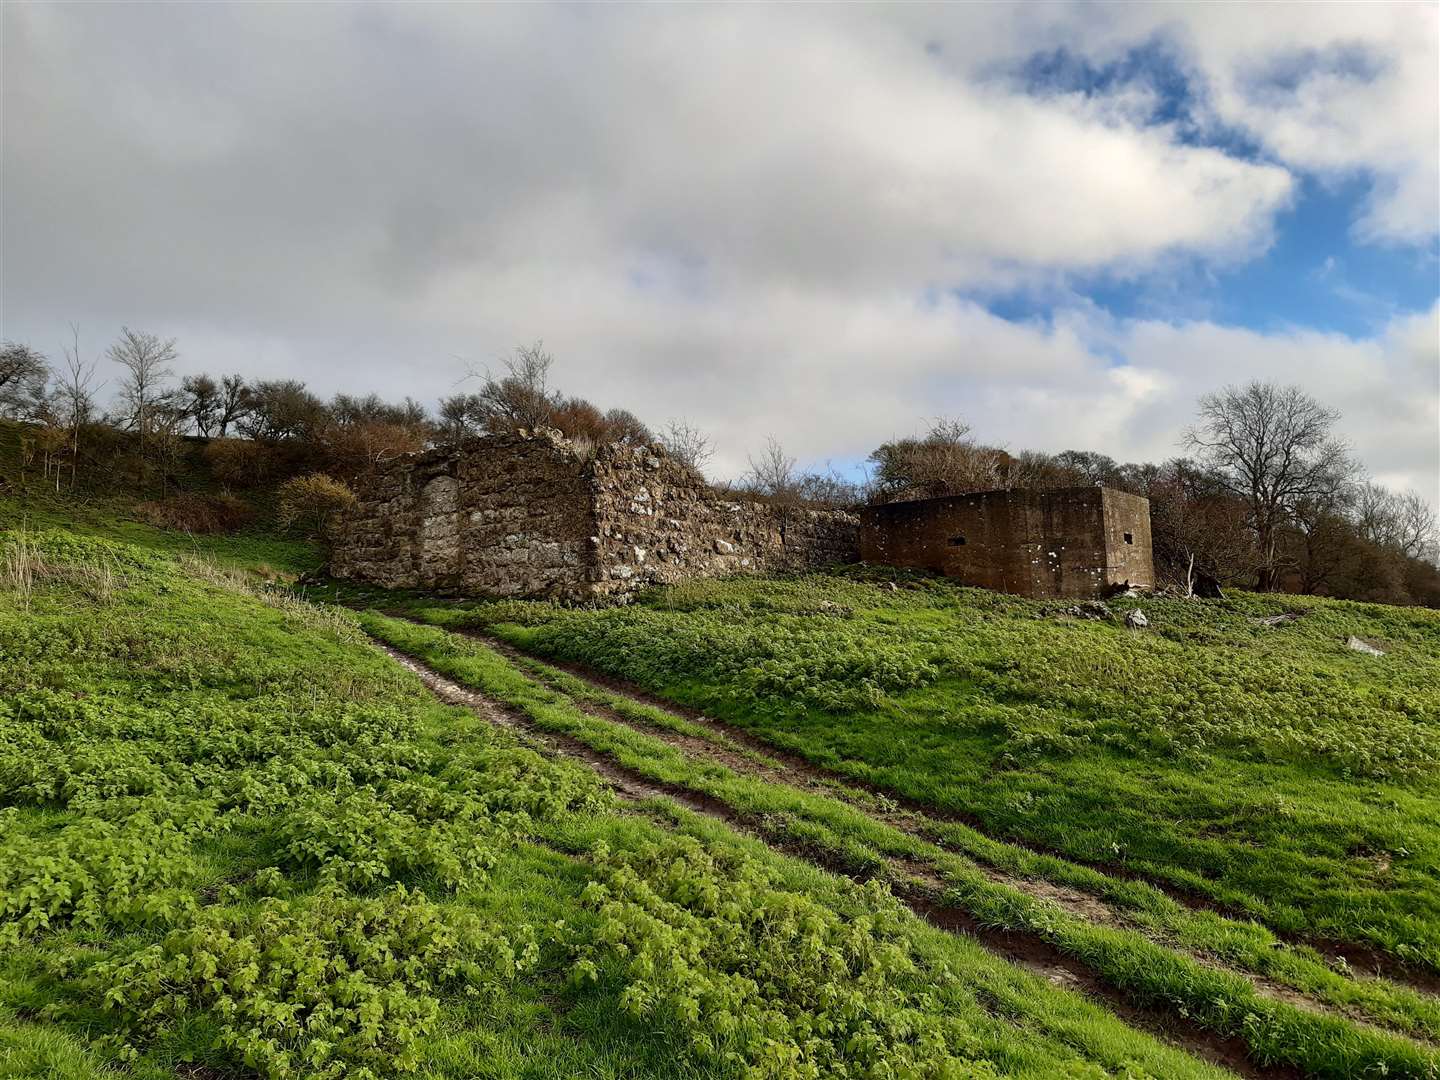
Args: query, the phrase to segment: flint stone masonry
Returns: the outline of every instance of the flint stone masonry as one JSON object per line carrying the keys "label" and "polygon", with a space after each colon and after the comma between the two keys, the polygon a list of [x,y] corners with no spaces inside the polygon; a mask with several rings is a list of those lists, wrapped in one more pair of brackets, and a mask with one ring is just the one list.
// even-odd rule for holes
{"label": "flint stone masonry", "polygon": [[859,559],[858,519],[851,512],[787,507],[731,497],[712,489],[697,472],[654,447],[613,445],[586,456],[553,431],[482,438],[398,459],[367,483],[354,510],[339,524],[332,549],[333,574],[392,588],[416,588],[463,595],[556,598],[570,600],[622,599],[648,585],[735,573],[817,568]]}
{"label": "flint stone masonry", "polygon": [[1149,505],[1146,498],[1108,488],[1089,487],[1042,491],[995,491],[879,505],[861,511],[861,555],[864,561],[935,570],[968,584],[1031,597],[1095,598],[1105,595],[1124,584],[1148,589],[1154,585]]}

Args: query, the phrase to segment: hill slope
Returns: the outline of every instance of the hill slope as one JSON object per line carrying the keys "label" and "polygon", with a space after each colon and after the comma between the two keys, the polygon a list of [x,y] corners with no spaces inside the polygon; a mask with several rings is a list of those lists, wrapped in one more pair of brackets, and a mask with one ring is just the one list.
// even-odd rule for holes
{"label": "hill slope", "polygon": [[[4,535],[6,589],[0,599],[0,936],[0,1074],[97,1077],[122,1060],[135,1077],[239,1071],[267,1076],[830,1076],[972,1076],[1215,1076],[1221,1073],[955,935],[929,929],[881,890],[811,869],[662,799],[619,804],[594,773],[488,721],[486,712],[438,705],[412,676],[365,643],[349,617],[246,586],[239,576],[93,537]],[[506,685],[537,708],[539,686],[513,667]]]}
{"label": "hill slope", "polygon": [[[1147,611],[1150,629],[1128,631],[1119,619],[1076,619],[1059,603],[1034,602],[956,586],[944,580],[862,570],[787,580],[738,579],[676,587],[625,608],[589,612],[514,602],[421,608],[421,615],[448,625],[484,629],[539,655],[582,664],[733,723],[840,775],[972,821],[991,834],[1156,883],[1254,917],[1281,933],[1349,945],[1352,958],[1440,971],[1440,612],[1304,598],[1244,595],[1222,602],[1147,600],[1117,603]],[[1350,649],[1351,637],[1380,645],[1383,657]]]}
{"label": "hill slope", "polygon": [[[0,532],[0,941],[0,1075],[97,1077],[123,1061],[139,1077],[212,1072],[288,1076],[985,1076],[1440,1076],[1435,755],[1440,619],[1427,611],[1253,595],[1218,603],[1140,600],[1151,628],[1074,617],[1067,609],[871,567],[791,578],[705,582],[658,591],[625,608],[586,611],[533,602],[444,602],[335,584],[312,594],[406,617],[315,607],[248,574],[274,537],[206,540],[124,521],[121,497],[72,530]],[[19,504],[32,522],[52,511],[30,497]],[[1380,657],[1348,648],[1352,635],[1384,648]]]}
{"label": "hill slope", "polygon": [[[319,566],[324,557],[317,545],[297,536],[281,534],[274,526],[274,492],[264,488],[243,492],[235,498],[252,520],[243,527],[221,532],[198,532],[156,526],[145,506],[156,502],[159,492],[136,489],[131,474],[119,465],[100,475],[89,475],[73,491],[66,480],[59,489],[42,478],[39,464],[24,465],[22,440],[33,437],[32,427],[0,418],[0,528],[52,528],[125,542],[155,551],[196,555],[254,572],[265,578],[291,578]],[[225,487],[216,480],[204,455],[202,440],[186,439],[186,448],[169,483],[170,498],[179,493],[204,497],[220,494]],[[107,430],[107,434],[122,450],[130,440],[126,434]]]}

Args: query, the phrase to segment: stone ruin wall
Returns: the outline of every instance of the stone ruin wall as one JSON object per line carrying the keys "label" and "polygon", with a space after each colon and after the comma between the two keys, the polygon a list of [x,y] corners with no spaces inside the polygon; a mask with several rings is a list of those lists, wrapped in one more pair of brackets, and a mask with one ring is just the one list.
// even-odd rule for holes
{"label": "stone ruin wall", "polygon": [[859,560],[858,517],[846,511],[785,506],[732,496],[712,489],[695,470],[651,448],[617,445],[601,448],[593,465],[597,535],[597,595],[613,595],[646,585],[756,571],[805,570]]}
{"label": "stone ruin wall", "polygon": [[717,493],[696,472],[653,447],[604,446],[588,461],[555,432],[494,437],[399,459],[365,483],[357,506],[338,527],[332,549],[333,574],[383,586],[482,596],[544,597],[567,600],[622,599],[645,586],[723,574],[811,568],[859,559],[858,519],[848,512],[776,506]]}
{"label": "stone ruin wall", "polygon": [[443,448],[400,458],[363,483],[357,506],[338,527],[332,547],[332,572],[337,576],[392,587],[471,595],[581,597],[591,580],[593,517],[589,504],[589,485],[579,456],[562,440],[546,436],[528,437],[492,437],[458,448]]}

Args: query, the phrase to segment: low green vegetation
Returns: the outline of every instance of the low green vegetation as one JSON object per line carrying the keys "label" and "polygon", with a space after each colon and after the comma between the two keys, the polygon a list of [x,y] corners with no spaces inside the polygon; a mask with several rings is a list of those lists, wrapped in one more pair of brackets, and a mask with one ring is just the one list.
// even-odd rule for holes
{"label": "low green vegetation", "polygon": [[[924,926],[878,885],[856,886],[660,800],[623,808],[588,768],[548,755],[469,710],[440,706],[414,678],[368,644],[349,615],[282,596],[227,568],[86,535],[0,533],[0,1076],[257,1074],[266,1077],[926,1077],[1210,1077],[1222,1072],[1121,1022],[1099,1005],[1026,974],[967,939]],[[549,693],[499,659],[514,695]]]}
{"label": "low green vegetation", "polygon": [[[366,612],[361,624],[375,636],[440,672],[519,709],[541,728],[577,740],[646,779],[694,792],[725,805],[773,842],[822,853],[824,860],[864,876],[890,873],[887,856],[928,864],[948,885],[947,898],[981,924],[1029,933],[1078,958],[1104,980],[1139,1004],[1172,1008],[1194,1022],[1246,1042],[1255,1061],[1288,1063],[1316,1076],[1426,1075],[1440,1066],[1430,1049],[1261,994],[1242,975],[1218,970],[1125,926],[1099,925],[1007,883],[995,881],[971,861],[901,831],[829,795],[812,793],[738,773],[716,762],[695,759],[660,738],[581,707],[567,692],[540,686],[481,643],[438,629]],[[1319,997],[1332,996],[1338,1004],[1372,1005],[1375,1013],[1423,1036],[1434,1035],[1438,1018],[1432,1003],[1400,987],[1352,984],[1347,992],[1312,959],[1291,956],[1289,965],[1315,981]],[[1243,935],[1246,928],[1211,925],[1211,938],[1217,930]],[[647,721],[655,722],[658,710],[640,708]]]}
{"label": "low green vegetation", "polygon": [[262,528],[245,529],[230,533],[198,533],[158,527],[138,519],[134,497],[86,495],[49,500],[28,495],[24,500],[0,495],[0,528],[25,531],[62,530],[77,535],[101,538],[159,553],[191,557],[243,571],[267,580],[288,580],[319,567],[324,558],[317,544],[297,537],[280,535]]}
{"label": "low green vegetation", "polygon": [[[624,608],[585,610],[511,601],[419,610],[450,625],[482,628],[541,656],[580,663],[722,718],[842,775],[962,818],[988,834],[1180,890],[1253,917],[1277,933],[1366,947],[1417,969],[1440,970],[1440,617],[1429,610],[1244,593],[1223,601],[1150,600],[1119,602],[1114,620],[1074,618],[1064,603],[1025,601],[922,576],[861,569],[789,579],[734,579],[661,589]],[[1145,608],[1151,628],[1129,632],[1117,616],[1132,605]],[[1352,635],[1386,650],[1378,657],[1346,647]]]}
{"label": "low green vegetation", "polygon": [[[1112,876],[1094,868],[993,838],[964,823],[900,811],[900,819],[909,832],[964,858],[1015,878],[1077,889],[1102,901],[1126,922],[1154,940],[1221,961],[1369,1020],[1429,1040],[1440,1040],[1440,999],[1383,978],[1368,977],[1344,965],[1334,965],[1308,945],[1286,943],[1262,925],[1182,903],[1143,879]],[[597,705],[629,724],[697,738],[744,758],[747,767],[776,765],[774,760],[714,728],[576,676],[537,659],[525,657],[519,662],[535,677],[585,707]],[[929,844],[915,845],[888,828],[881,831],[883,851],[910,857],[928,852],[930,862],[940,870],[959,865]],[[828,793],[888,818],[885,798],[833,778],[824,778]],[[429,609],[429,613],[445,621],[450,613]]]}
{"label": "low green vegetation", "polygon": [[[0,418],[0,530],[60,530],[117,541],[156,552],[193,556],[270,579],[290,579],[319,567],[324,559],[319,546],[296,535],[283,535],[273,527],[276,512],[274,492],[263,489],[248,491],[243,499],[226,492],[212,472],[196,441],[176,464],[175,481],[183,485],[185,495],[161,500],[159,490],[138,490],[132,476],[112,475],[106,483],[84,476],[88,482],[72,489],[67,472],[57,486],[43,481],[38,466],[23,467],[21,443],[26,436],[27,426]],[[157,514],[156,510],[186,510],[185,500],[201,500],[221,497],[240,511],[241,525],[208,530],[155,519],[191,515]]]}

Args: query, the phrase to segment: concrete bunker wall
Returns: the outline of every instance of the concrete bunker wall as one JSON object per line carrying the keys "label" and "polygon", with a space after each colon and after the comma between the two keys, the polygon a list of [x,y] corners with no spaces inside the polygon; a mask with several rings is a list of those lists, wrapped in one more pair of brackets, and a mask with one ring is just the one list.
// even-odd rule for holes
{"label": "concrete bunker wall", "polygon": [[1033,597],[1095,597],[1124,582],[1148,588],[1153,585],[1148,499],[1117,491],[1092,487],[1042,491],[995,491],[887,504],[862,510],[861,555],[867,561],[934,570],[968,584]]}
{"label": "concrete bunker wall", "polygon": [[1148,498],[1109,488],[1102,488],[1108,577],[1107,584],[1112,585],[1127,583],[1141,588],[1153,588],[1156,583],[1153,559],[1150,507]]}

